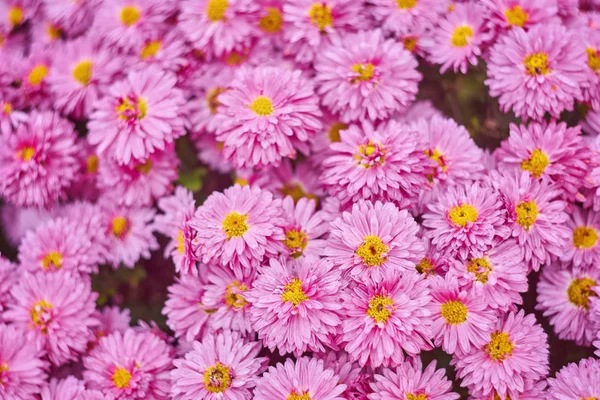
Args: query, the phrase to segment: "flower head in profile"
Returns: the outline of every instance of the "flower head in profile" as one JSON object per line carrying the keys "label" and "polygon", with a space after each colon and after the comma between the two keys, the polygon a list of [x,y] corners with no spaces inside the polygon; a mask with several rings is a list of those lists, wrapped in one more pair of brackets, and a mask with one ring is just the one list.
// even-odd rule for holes
{"label": "flower head in profile", "polygon": [[600,396],[600,384],[598,380],[600,376],[600,361],[593,358],[586,358],[576,363],[571,363],[565,366],[558,371],[555,378],[548,378],[549,387],[546,394],[548,400],[561,400],[567,398],[572,398],[591,399]]}

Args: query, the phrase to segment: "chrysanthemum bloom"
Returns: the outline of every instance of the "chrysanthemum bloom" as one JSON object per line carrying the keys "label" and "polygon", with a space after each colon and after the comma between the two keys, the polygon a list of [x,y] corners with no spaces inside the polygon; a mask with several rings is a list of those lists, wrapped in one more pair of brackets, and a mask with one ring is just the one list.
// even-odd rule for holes
{"label": "chrysanthemum bloom", "polygon": [[361,126],[353,125],[344,131],[339,143],[332,143],[330,147],[331,155],[323,161],[321,181],[330,194],[340,199],[343,204],[362,200],[377,200],[394,202],[403,209],[410,205],[410,199],[416,197],[427,181],[425,174],[430,170],[432,163],[425,154],[425,145],[421,138],[404,125],[392,120],[374,127],[367,121]]}
{"label": "chrysanthemum bloom", "polygon": [[321,96],[322,104],[335,114],[339,114],[343,122],[362,121],[368,120],[373,121],[387,118],[395,112],[403,110],[413,102],[418,91],[418,83],[423,77],[416,69],[418,62],[400,43],[392,39],[386,40],[380,30],[361,32],[333,39],[331,43],[315,61],[317,91]]}
{"label": "chrysanthemum bloom", "polygon": [[302,400],[306,399],[315,400],[344,400],[343,395],[346,385],[338,383],[338,376],[330,369],[324,368],[323,361],[315,358],[301,357],[294,361],[288,357],[284,364],[278,363],[275,367],[271,366],[256,383],[256,387],[254,391],[254,400]]}
{"label": "chrysanthemum bloom", "polygon": [[318,2],[311,0],[284,1],[283,8],[283,20],[286,25],[283,34],[284,40],[287,44],[284,48],[284,53],[293,57],[298,62],[304,64],[310,63],[322,56],[324,48],[331,43],[332,37],[339,37],[350,32],[354,32],[362,26],[363,22],[361,6],[351,0],[329,0]]}
{"label": "chrysanthemum bloom", "polygon": [[527,171],[509,170],[499,174],[493,173],[491,181],[499,192],[507,212],[506,222],[511,232],[511,237],[515,238],[522,251],[523,258],[529,270],[539,270],[540,266],[550,263],[551,259],[561,256],[571,235],[565,223],[569,218],[565,211],[567,204],[561,199],[562,193],[554,184],[550,184],[545,180],[539,181]]}
{"label": "chrysanthemum bloom", "polygon": [[504,31],[519,27],[526,30],[538,24],[546,24],[550,22],[557,16],[558,10],[555,0],[484,0],[480,3],[485,7],[486,11],[485,15],[487,23],[490,29],[502,30]]}
{"label": "chrysanthemum bloom", "polygon": [[56,96],[54,106],[66,115],[70,115],[78,119],[87,117],[91,112],[93,103],[106,93],[116,74],[120,72],[121,60],[106,49],[95,46],[93,40],[89,37],[67,42],[59,48],[59,54],[56,58],[51,72],[48,78],[49,85]]}
{"label": "chrysanthemum bloom", "polygon": [[153,66],[140,71],[131,71],[125,80],[115,83],[109,90],[109,94],[96,103],[88,124],[89,133],[87,137],[90,144],[97,145],[98,156],[105,155],[114,159],[120,164],[127,164],[133,159],[144,161],[149,155],[157,150],[164,150],[166,145],[185,133],[181,116],[181,109],[185,102],[182,92],[175,88],[176,77],[170,73],[162,71]]}
{"label": "chrysanthemum bloom", "polygon": [[3,316],[5,320],[34,333],[36,340],[40,341],[52,364],[59,366],[69,361],[74,361],[78,359],[79,353],[85,352],[88,341],[93,338],[92,327],[98,325],[98,321],[94,317],[95,304],[98,294],[91,291],[91,284],[77,276],[66,273],[58,274],[31,274],[25,273],[21,277],[18,285],[14,286],[11,292],[13,301]]}
{"label": "chrysanthemum bloom", "polygon": [[484,25],[485,21],[482,6],[470,2],[469,4],[457,4],[453,11],[440,20],[439,26],[430,33],[431,38],[423,44],[428,52],[428,59],[434,63],[441,64],[441,74],[445,73],[448,69],[466,74],[469,64],[478,66],[478,57],[482,55],[483,47],[493,36]]}
{"label": "chrysanthemum bloom", "polygon": [[76,135],[71,124],[60,117],[58,113],[48,112],[39,113],[34,111],[30,115],[28,121],[20,124],[14,133],[4,138],[0,151],[0,192],[5,199],[18,205],[27,207],[31,206],[44,207],[50,206],[54,201],[64,196],[65,191],[74,179],[78,169]]}
{"label": "chrysanthemum bloom", "polygon": [[587,358],[580,361],[578,364],[574,363],[569,364],[556,373],[556,377],[548,379],[549,387],[546,394],[548,400],[579,399],[592,399],[600,397],[600,361],[593,358]]}
{"label": "chrysanthemum bloom", "polygon": [[504,225],[505,217],[501,201],[493,189],[486,185],[475,183],[467,187],[456,186],[450,187],[446,193],[440,195],[437,202],[428,205],[429,211],[423,215],[423,224],[427,229],[425,236],[431,239],[432,244],[441,250],[459,254],[461,259],[466,259],[470,251],[478,250],[483,251],[492,244],[495,237],[506,237],[509,229]]}
{"label": "chrysanthemum bloom", "polygon": [[600,244],[598,240],[600,233],[600,214],[590,210],[586,211],[574,206],[567,224],[570,239],[563,243],[560,259],[566,262],[572,262],[574,266],[597,266],[600,261]]}
{"label": "chrysanthemum bloom", "polygon": [[484,82],[489,87],[491,96],[498,97],[501,110],[505,112],[512,109],[516,116],[526,119],[542,120],[547,112],[557,119],[563,110],[573,110],[574,101],[582,98],[582,87],[588,83],[585,71],[587,57],[584,47],[575,34],[558,24],[541,24],[533,27],[527,32],[520,28],[515,27],[501,37],[491,49],[487,72],[489,78]]}
{"label": "chrysanthemum bloom", "polygon": [[214,134],[206,132],[202,133],[196,133],[191,136],[197,151],[197,157],[203,164],[207,165],[210,170],[216,171],[222,174],[229,174],[233,169],[231,162],[223,157],[223,143],[217,141]]}
{"label": "chrysanthemum bloom", "polygon": [[42,0],[44,13],[55,26],[60,26],[71,38],[87,30],[93,21],[94,15],[94,8],[97,4],[97,0],[86,0],[73,2],[69,0]]}
{"label": "chrysanthemum bloom", "polygon": [[52,22],[48,16],[44,13],[39,13],[30,21],[30,30],[28,38],[30,38],[32,46],[38,46],[45,49],[54,51],[63,44],[63,40],[66,35],[64,28],[61,26]]}
{"label": "chrysanthemum bloom", "polygon": [[590,298],[597,295],[595,288],[600,282],[600,274],[595,265],[589,268],[583,268],[557,262],[546,266],[543,270],[537,288],[538,295],[536,309],[543,311],[544,316],[548,318],[557,336],[565,340],[574,340],[578,345],[590,346],[598,329],[594,326],[596,322],[590,312],[591,303]]}
{"label": "chrysanthemum bloom", "polygon": [[175,337],[180,338],[186,342],[190,342],[203,336],[205,332],[207,321],[216,310],[212,308],[207,307],[202,303],[202,299],[205,292],[206,282],[205,274],[202,274],[198,277],[191,275],[184,275],[177,279],[176,283],[168,287],[168,298],[162,312],[167,318],[167,325],[175,332]]}
{"label": "chrysanthemum bloom", "polygon": [[587,177],[592,168],[598,165],[598,157],[589,150],[582,136],[580,127],[569,128],[565,123],[558,123],[554,122],[541,124],[532,122],[528,126],[523,125],[519,126],[511,124],[509,138],[501,143],[501,147],[496,150],[494,155],[498,163],[498,169],[519,168],[530,173],[534,177],[548,180],[554,183],[563,191],[566,198],[572,201],[583,201],[580,190],[588,185]]}
{"label": "chrysanthemum bloom", "polygon": [[96,339],[87,346],[90,349],[96,346],[100,338],[107,336],[115,332],[124,333],[129,326],[131,321],[130,310],[126,309],[121,310],[116,306],[111,307],[106,305],[102,310],[96,310],[94,314],[95,318],[99,321],[99,325],[93,328]]}
{"label": "chrysanthemum bloom", "polygon": [[332,143],[336,143],[341,141],[341,133],[348,128],[348,124],[341,122],[339,117],[332,114],[326,110],[324,110],[322,119],[323,127],[320,132],[317,133],[311,144],[311,159],[316,165],[320,165],[324,159],[330,154],[329,148]]}
{"label": "chrysanthemum bloom", "polygon": [[457,353],[466,354],[476,347],[480,347],[485,343],[493,329],[497,318],[495,311],[488,307],[487,298],[479,295],[473,290],[467,290],[460,288],[457,279],[449,274],[446,278],[436,277],[429,280],[429,285],[431,290],[432,300],[426,307],[431,311],[433,319],[432,328],[435,346],[441,346],[443,350],[449,354]]}
{"label": "chrysanthemum bloom", "polygon": [[51,108],[55,98],[52,94],[49,84],[49,75],[53,68],[54,54],[48,49],[37,44],[31,48],[29,55],[25,60],[21,61],[22,65],[18,66],[18,72],[19,92],[21,97],[29,106],[36,107],[46,110]]}
{"label": "chrysanthemum bloom", "polygon": [[422,399],[433,400],[456,400],[460,397],[457,393],[451,392],[452,388],[452,382],[448,380],[445,374],[445,369],[436,369],[436,360],[429,364],[424,371],[420,358],[416,358],[411,362],[407,361],[401,364],[395,369],[384,368],[379,374],[374,374],[374,382],[370,385],[374,392],[367,397],[371,400],[391,400],[404,398],[414,400]]}
{"label": "chrysanthemum bloom", "polygon": [[50,273],[60,271],[67,271],[83,277],[98,270],[98,265],[102,262],[101,253],[102,249],[92,242],[92,238],[86,227],[78,221],[60,217],[44,223],[35,230],[28,230],[19,247],[19,260],[21,268],[32,273]]}
{"label": "chrysanthemum bloom", "polygon": [[339,271],[330,261],[311,257],[295,262],[274,259],[270,259],[269,265],[261,268],[252,288],[244,297],[251,305],[249,311],[253,329],[258,332],[258,337],[263,341],[263,345],[273,351],[277,348],[280,354],[293,353],[298,357],[305,351],[325,351],[326,347],[335,347],[334,337],[338,332],[342,317],[340,297],[345,286]]}
{"label": "chrysanthemum bloom", "polygon": [[133,68],[140,69],[144,69],[151,65],[156,65],[162,69],[176,73],[185,63],[185,55],[187,48],[184,36],[180,29],[169,26],[169,29],[156,29],[146,33],[145,39],[140,47],[135,49],[136,53],[133,62]]}
{"label": "chrysanthemum bloom", "polygon": [[18,280],[21,275],[21,271],[17,265],[0,255],[0,322],[3,322],[3,313],[12,301],[11,290]]}
{"label": "chrysanthemum bloom", "polygon": [[[518,400],[532,400],[547,399],[546,392],[547,383],[545,379],[542,379],[537,381],[527,380],[524,381],[524,390],[518,393]],[[508,394],[502,398],[496,390],[494,390],[486,395],[483,395],[476,391],[471,390],[469,400],[509,400],[512,398]]]}
{"label": "chrysanthemum bloom", "polygon": [[19,27],[35,15],[39,6],[39,0],[4,0],[0,5],[0,30],[8,32]]}
{"label": "chrysanthemum bloom", "polygon": [[231,84],[230,89],[220,94],[218,101],[222,104],[217,119],[219,123],[216,139],[224,144],[223,153],[237,168],[278,165],[283,157],[295,159],[297,150],[307,154],[309,150],[308,142],[322,127],[319,117],[322,115],[318,105],[318,98],[315,94],[311,83],[301,76],[301,71],[297,70],[292,71],[274,67],[262,67],[258,68],[242,67]]}
{"label": "chrysanthemum bloom", "polygon": [[325,240],[321,238],[328,230],[328,224],[323,217],[324,211],[316,211],[316,200],[305,198],[300,198],[295,205],[294,200],[291,196],[286,196],[282,203],[283,213],[285,220],[284,230],[285,238],[283,242],[286,248],[286,254],[292,259],[298,259],[310,256],[320,256],[324,255]]}
{"label": "chrysanthemum bloom", "polygon": [[206,76],[210,76],[212,80],[201,88],[203,95],[199,100],[196,112],[190,115],[190,119],[192,123],[191,129],[194,134],[200,136],[206,132],[214,134],[219,126],[217,115],[221,110],[222,104],[220,100],[220,96],[227,91],[235,75],[233,69],[225,67],[219,63],[213,63],[204,66]]}
{"label": "chrysanthemum bloom", "polygon": [[197,210],[194,216],[190,221],[190,226],[197,231],[196,239],[199,245],[197,251],[197,259],[205,264],[214,263],[232,268],[236,272],[258,265],[265,256],[271,256],[277,254],[283,247],[282,242],[285,238],[282,227],[283,223],[281,205],[281,200],[273,198],[272,194],[254,187],[236,185],[230,188],[225,189],[223,193],[213,192]]}
{"label": "chrysanthemum bloom", "polygon": [[0,134],[5,135],[9,135],[15,130],[18,125],[27,121],[29,117],[27,113],[19,110],[15,110],[12,102],[5,99],[0,99]]}
{"label": "chrysanthemum bloom", "polygon": [[167,398],[171,385],[169,375],[172,363],[169,346],[163,341],[151,333],[138,332],[129,328],[124,334],[117,332],[100,339],[98,346],[87,356],[83,358],[84,368],[83,377],[88,388],[100,390],[106,395],[111,395],[118,399],[137,399],[162,400]]}
{"label": "chrysanthemum bloom", "polygon": [[600,88],[599,90],[600,81],[600,30],[577,26],[573,28],[578,30],[578,39],[585,44],[587,57],[587,68],[584,68],[587,74],[589,82],[587,86],[582,88],[583,94],[583,101],[591,105],[596,110],[600,109]]}
{"label": "chrysanthemum bloom", "polygon": [[419,25],[423,25],[430,26],[438,20],[440,14],[448,10],[449,0],[370,0],[373,5],[371,11],[376,20],[382,22],[384,30],[399,34],[403,34],[409,32]]}
{"label": "chrysanthemum bloom", "polygon": [[105,236],[105,248],[104,255],[114,268],[118,268],[121,263],[128,268],[133,268],[135,264],[140,258],[149,259],[151,250],[155,250],[159,248],[158,242],[154,236],[152,222],[156,212],[150,208],[129,208],[106,203],[103,207],[103,216],[100,228]]}
{"label": "chrysanthemum bloom", "polygon": [[44,355],[44,351],[37,344],[32,334],[25,331],[13,324],[9,325],[0,324],[0,378],[2,382],[0,386],[0,397],[4,399],[25,400],[35,399],[35,395],[40,393],[42,387],[45,383],[47,376],[45,372],[48,365],[46,361],[41,361]]}
{"label": "chrysanthemum bloom", "polygon": [[174,400],[193,400],[197,399],[216,400],[251,399],[251,390],[254,386],[258,376],[265,368],[268,359],[261,357],[257,357],[261,349],[260,342],[247,342],[237,334],[224,329],[222,333],[215,335],[210,334],[204,337],[202,341],[193,343],[193,349],[185,355],[183,359],[174,360],[175,369],[170,372],[173,385],[170,392]]}
{"label": "chrysanthemum bloom", "polygon": [[342,295],[342,302],[344,307],[341,340],[345,345],[345,349],[361,366],[368,365],[374,368],[381,366],[395,366],[404,361],[404,352],[410,356],[416,356],[423,350],[428,350],[432,348],[430,341],[432,334],[431,326],[432,320],[431,311],[425,307],[430,302],[431,298],[426,280],[417,274],[408,272],[401,275],[390,272],[384,281],[378,284],[370,282],[357,284]]}
{"label": "chrysanthemum bloom", "polygon": [[95,148],[88,143],[85,137],[78,138],[79,151],[77,155],[79,167],[78,173],[75,182],[69,187],[68,192],[69,198],[86,201],[96,202],[100,196],[100,191],[97,186],[97,180],[100,161],[95,151]]}
{"label": "chrysanthemum bloom", "polygon": [[424,277],[427,278],[435,276],[439,276],[444,277],[450,268],[451,256],[443,251],[441,251],[435,246],[431,244],[431,240],[427,238],[421,238],[421,242],[424,244],[425,254],[415,266],[416,271]]}
{"label": "chrysanthemum bloom", "polygon": [[1,209],[2,232],[9,243],[16,248],[19,246],[22,239],[27,231],[35,229],[41,224],[53,218],[53,210],[42,209],[38,208],[29,208],[19,207],[10,203],[5,203]]}
{"label": "chrysanthemum bloom", "polygon": [[48,384],[43,388],[40,394],[41,400],[81,400],[85,391],[86,391],[84,382],[79,380],[73,376],[68,376],[67,378],[63,379],[52,378]]}
{"label": "chrysanthemum bloom", "polygon": [[352,358],[349,354],[344,351],[330,351],[326,353],[316,354],[313,356],[323,361],[324,368],[333,370],[334,374],[338,376],[339,383],[343,384],[347,386],[344,393],[345,399],[359,399],[366,400],[366,395],[372,392],[368,384],[374,380],[370,372],[367,372],[367,368],[362,368]]}
{"label": "chrysanthemum bloom", "polygon": [[363,283],[374,282],[381,282],[393,272],[414,272],[416,264],[420,262],[425,254],[422,240],[417,236],[418,230],[418,225],[407,210],[399,210],[393,203],[371,202],[360,201],[354,204],[350,212],[345,212],[338,218],[331,223],[330,233],[325,249],[325,253],[332,262],[353,279]]}
{"label": "chrysanthemum bloom", "polygon": [[460,356],[453,359],[452,363],[456,368],[458,377],[462,379],[461,386],[466,387],[483,395],[490,395],[494,389],[501,399],[508,395],[512,398],[519,398],[519,393],[523,392],[529,384],[547,376],[548,370],[548,349],[547,336],[542,327],[537,323],[533,314],[525,315],[522,310],[517,313],[511,312],[497,321],[495,331],[489,335],[487,344],[481,347],[473,348],[469,354]]}

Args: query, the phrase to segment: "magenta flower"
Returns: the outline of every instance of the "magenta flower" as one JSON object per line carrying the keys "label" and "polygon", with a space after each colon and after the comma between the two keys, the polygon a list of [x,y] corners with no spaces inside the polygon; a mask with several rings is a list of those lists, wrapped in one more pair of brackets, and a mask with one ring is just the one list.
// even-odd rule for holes
{"label": "magenta flower", "polygon": [[[415,266],[416,271],[425,278],[436,276],[444,277],[448,271],[453,258],[448,253],[439,250],[436,246],[432,245],[431,240],[427,238],[421,238],[421,242],[424,244],[425,254]],[[420,233],[422,235],[422,229]]]}
{"label": "magenta flower", "polygon": [[94,7],[96,4],[96,0],[84,0],[75,2],[68,0],[42,0],[44,13],[51,23],[55,26],[59,27],[71,36],[75,36],[84,32],[89,28],[93,21],[94,17]]}
{"label": "magenta flower", "polygon": [[370,0],[373,6],[371,11],[376,21],[382,23],[384,30],[398,34],[403,34],[409,32],[422,25],[430,26],[438,21],[440,15],[448,10],[450,2],[447,0]]}
{"label": "magenta flower", "polygon": [[176,28],[169,27],[166,31],[160,29],[156,31],[150,31],[145,34],[146,38],[138,49],[136,49],[136,56],[132,68],[141,70],[150,66],[155,65],[164,70],[175,73],[185,65],[185,54],[188,49],[182,32]]}
{"label": "magenta flower", "polygon": [[587,358],[581,360],[578,364],[574,363],[569,364],[556,373],[556,377],[548,379],[549,388],[546,395],[548,400],[560,400],[572,398],[589,399],[600,396],[600,384],[598,379],[600,376],[600,361],[593,358]]}
{"label": "magenta flower", "polygon": [[117,306],[110,307],[109,305],[100,310],[96,310],[95,316],[99,321],[99,326],[93,328],[96,338],[96,339],[92,344],[92,348],[96,346],[98,341],[102,337],[107,336],[115,332],[124,333],[126,329],[130,326],[131,318],[129,309],[120,310]]}
{"label": "magenta flower", "polygon": [[600,233],[600,214],[590,210],[584,211],[577,207],[573,207],[570,217],[566,223],[569,233],[569,240],[564,242],[560,256],[561,261],[570,262],[576,267],[596,266],[600,260],[600,246],[598,241]]}
{"label": "magenta flower", "polygon": [[545,24],[553,22],[557,16],[558,10],[555,0],[483,0],[482,3],[486,10],[486,18],[490,29],[508,31],[514,28],[522,28],[527,30],[538,24]]}
{"label": "magenta flower", "polygon": [[9,66],[15,67],[18,78],[14,80],[21,83],[18,88],[20,101],[25,101],[25,104],[45,110],[50,109],[53,104],[54,97],[49,84],[49,76],[53,70],[54,53],[50,49],[46,48],[39,44],[32,45],[32,47],[27,58],[20,61],[18,66],[14,64]]}
{"label": "magenta flower", "polygon": [[285,237],[283,243],[286,249],[286,253],[290,260],[297,260],[312,256],[316,257],[325,255],[325,241],[322,237],[328,230],[329,224],[324,220],[325,216],[323,211],[316,211],[316,200],[303,197],[298,199],[295,205],[292,196],[288,195],[282,201],[283,214],[285,219],[284,231]]}

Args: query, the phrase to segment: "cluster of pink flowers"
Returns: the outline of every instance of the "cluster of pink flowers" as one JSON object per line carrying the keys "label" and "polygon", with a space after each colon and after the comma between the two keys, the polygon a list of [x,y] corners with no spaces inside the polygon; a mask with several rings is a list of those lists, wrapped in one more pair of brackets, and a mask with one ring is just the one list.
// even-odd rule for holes
{"label": "cluster of pink flowers", "polygon": [[[17,255],[13,260],[0,256],[0,400],[47,400],[454,400],[460,391],[474,400],[600,399],[600,360],[591,355],[550,375],[549,335],[600,350],[600,0],[579,0],[0,0],[0,192],[4,238]],[[421,98],[422,66],[460,75],[475,69],[486,74],[483,84],[503,112],[519,119],[492,153],[476,145],[468,130]],[[168,333],[151,321],[131,325],[130,311],[113,305],[99,308],[92,284],[101,265],[131,269],[158,250],[173,263],[176,276],[163,309]],[[199,162],[233,185],[204,199],[181,184],[179,149],[193,143]],[[424,366],[420,353],[438,348],[448,354],[457,379],[451,382],[435,361]],[[573,124],[560,119],[577,106],[586,110],[585,119]],[[524,311],[522,293],[536,293],[535,313]]]}

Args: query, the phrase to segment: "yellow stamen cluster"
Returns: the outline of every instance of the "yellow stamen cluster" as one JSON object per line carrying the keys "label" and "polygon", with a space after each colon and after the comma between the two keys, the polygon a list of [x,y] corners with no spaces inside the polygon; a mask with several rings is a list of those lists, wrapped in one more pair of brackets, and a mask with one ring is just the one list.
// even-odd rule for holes
{"label": "yellow stamen cluster", "polygon": [[216,363],[216,364],[206,369],[204,373],[204,385],[207,390],[212,393],[221,393],[227,390],[231,383],[231,376],[229,367],[226,366],[219,362]]}
{"label": "yellow stamen cluster", "polygon": [[521,202],[515,207],[515,211],[517,216],[517,223],[521,225],[526,231],[529,231],[536,221],[539,214],[539,210],[535,201],[531,200],[532,201],[525,201]]}
{"label": "yellow stamen cluster", "polygon": [[369,81],[373,78],[375,70],[375,66],[371,63],[364,64],[355,64],[351,67],[352,71],[359,75],[352,78],[351,83],[355,83],[363,81]]}
{"label": "yellow stamen cluster", "polygon": [[248,303],[245,299],[241,293],[247,291],[248,287],[236,280],[230,284],[226,286],[225,302],[232,307],[240,309],[245,307]]}
{"label": "yellow stamen cluster", "polygon": [[382,165],[385,163],[387,148],[377,143],[372,140],[369,140],[368,143],[359,145],[357,154],[353,157],[358,161],[358,165],[366,169],[370,169],[376,165]]}
{"label": "yellow stamen cluster", "polygon": [[112,380],[116,388],[121,389],[128,388],[131,380],[132,376],[131,372],[126,369],[119,367],[118,366],[112,376]]}
{"label": "yellow stamen cluster", "polygon": [[492,360],[497,361],[505,361],[507,357],[511,356],[513,351],[514,345],[515,344],[510,341],[510,337],[508,333],[498,331],[491,334],[491,339],[489,343],[485,345],[483,349]]}
{"label": "yellow stamen cluster", "polygon": [[47,75],[48,75],[49,71],[47,66],[43,64],[42,64],[35,66],[30,72],[28,76],[28,81],[30,85],[35,86],[39,86],[44,80]]}
{"label": "yellow stamen cluster", "polygon": [[293,391],[287,396],[286,400],[311,400],[310,394],[307,392],[305,392],[302,394],[297,393],[299,392]]}
{"label": "yellow stamen cluster", "polygon": [[209,110],[210,110],[212,114],[216,114],[218,108],[221,104],[218,100],[218,96],[222,93],[228,90],[222,87],[216,87],[209,90],[208,91],[206,96],[206,100],[208,104]]}
{"label": "yellow stamen cluster", "polygon": [[122,238],[126,236],[129,230],[129,223],[128,219],[122,216],[113,217],[111,229],[114,236],[118,238]]}
{"label": "yellow stamen cluster", "polygon": [[529,171],[534,177],[539,178],[543,173],[545,169],[550,163],[547,155],[540,149],[534,149],[531,153],[530,158],[521,162],[521,169],[525,171]]}
{"label": "yellow stamen cluster", "polygon": [[32,323],[36,326],[40,328],[40,331],[44,334],[48,334],[48,325],[50,322],[50,313],[53,307],[48,301],[44,300],[40,300],[35,303],[32,307],[30,311],[30,315]]}
{"label": "yellow stamen cluster", "polygon": [[476,281],[484,284],[488,282],[489,275],[493,269],[491,263],[485,258],[472,258],[467,264],[467,271],[474,274]]}
{"label": "yellow stamen cluster", "polygon": [[473,37],[473,30],[471,26],[465,25],[456,27],[454,31],[451,38],[451,44],[455,47],[461,48],[466,46],[469,44],[469,40]]}
{"label": "yellow stamen cluster", "polygon": [[184,254],[185,250],[185,244],[183,232],[182,230],[179,230],[177,237],[177,250],[180,254]]}
{"label": "yellow stamen cluster", "polygon": [[401,9],[405,9],[405,10],[414,8],[417,4],[417,0],[396,0],[397,6]]}
{"label": "yellow stamen cluster", "polygon": [[134,169],[139,172],[145,175],[147,175],[151,172],[152,168],[153,165],[151,160],[147,159],[144,163],[141,163],[135,166]]}
{"label": "yellow stamen cluster", "polygon": [[278,8],[272,7],[266,7],[266,14],[260,19],[259,24],[260,29],[268,33],[275,33],[279,32],[282,28],[283,22],[283,18],[281,12]]}
{"label": "yellow stamen cluster", "polygon": [[356,255],[362,259],[363,263],[370,267],[379,266],[387,261],[387,253],[389,249],[378,236],[374,235],[366,235],[363,240],[363,244],[355,251]]}
{"label": "yellow stamen cluster", "polygon": [[541,52],[528,55],[524,60],[524,64],[528,74],[532,76],[545,75],[551,72],[549,65],[548,54]]}
{"label": "yellow stamen cluster", "polygon": [[316,201],[319,199],[316,195],[306,193],[302,186],[298,183],[288,182],[279,190],[281,194],[285,197],[290,195],[296,204],[301,198],[305,198],[312,199]]}
{"label": "yellow stamen cluster", "polygon": [[20,25],[24,20],[24,10],[20,7],[16,6],[9,8],[8,14],[8,18],[10,22],[13,27]]}
{"label": "yellow stamen cluster", "polygon": [[293,280],[289,283],[284,286],[284,290],[281,296],[284,302],[292,302],[293,306],[296,307],[302,302],[309,299],[306,295],[302,287],[303,282],[297,278],[293,278]]}
{"label": "yellow stamen cluster", "polygon": [[324,3],[313,3],[308,13],[308,15],[312,24],[319,28],[320,32],[325,32],[325,28],[329,27],[333,25],[333,18],[331,8],[330,6]]}
{"label": "yellow stamen cluster", "polygon": [[52,251],[42,258],[42,267],[44,270],[48,270],[52,267],[57,270],[61,268],[62,266],[63,256],[60,252],[56,251]]}
{"label": "yellow stamen cluster", "polygon": [[330,141],[330,142],[334,143],[342,141],[341,140],[340,131],[344,130],[348,128],[348,125],[340,122],[337,122],[333,123],[329,130],[328,136]]}
{"label": "yellow stamen cluster", "polygon": [[591,289],[597,285],[596,281],[588,277],[584,278],[578,278],[573,280],[570,284],[567,290],[567,294],[570,302],[576,306],[583,309],[588,310],[589,308],[589,296],[596,296],[596,293]]}
{"label": "yellow stamen cluster", "polygon": [[467,307],[462,302],[455,300],[451,300],[441,305],[441,314],[447,322],[449,324],[453,325],[457,325],[462,323],[466,321],[468,313]]}
{"label": "yellow stamen cluster", "polygon": [[92,61],[88,60],[85,60],[80,62],[74,67],[73,72],[73,78],[84,86],[88,85],[92,77]]}
{"label": "yellow stamen cluster", "polygon": [[389,319],[392,314],[394,302],[389,296],[375,295],[369,302],[369,307],[367,310],[366,314],[375,320],[377,324],[381,324],[385,323]]}
{"label": "yellow stamen cluster", "polygon": [[598,50],[594,48],[587,48],[586,51],[588,58],[588,64],[591,69],[595,72],[598,73],[600,69],[600,57],[598,54]]}
{"label": "yellow stamen cluster", "polygon": [[416,270],[421,274],[430,275],[435,274],[435,266],[432,260],[431,260],[426,257],[424,257],[416,266]]}
{"label": "yellow stamen cluster", "polygon": [[308,243],[308,237],[305,232],[300,229],[290,229],[285,232],[286,237],[283,242],[290,251],[291,258],[298,258],[302,256],[303,252],[306,248]]}
{"label": "yellow stamen cluster", "polygon": [[505,10],[504,14],[508,23],[512,26],[518,26],[522,28],[529,21],[529,15],[520,5],[516,5],[512,7]]}
{"label": "yellow stamen cluster", "polygon": [[24,161],[28,161],[32,159],[35,154],[35,148],[31,146],[25,146],[20,149],[16,152],[16,156]]}
{"label": "yellow stamen cluster", "polygon": [[264,96],[259,96],[249,106],[252,111],[256,114],[260,116],[267,116],[271,115],[274,111],[273,103],[268,97]]}
{"label": "yellow stamen cluster", "polygon": [[212,22],[225,21],[226,19],[225,14],[229,5],[228,0],[209,0],[207,7],[207,13],[208,19]]}
{"label": "yellow stamen cluster", "polygon": [[248,215],[246,214],[241,214],[234,211],[228,213],[224,219],[222,224],[222,228],[226,235],[228,240],[234,237],[241,237],[248,231],[249,227],[247,223]]}
{"label": "yellow stamen cluster", "polygon": [[587,226],[578,226],[573,231],[573,245],[580,249],[589,249],[595,247],[597,243],[598,239],[598,232],[594,228]]}
{"label": "yellow stamen cluster", "polygon": [[142,49],[140,53],[140,57],[145,60],[156,55],[160,50],[162,46],[162,42],[159,40],[155,41],[151,41],[146,44]]}
{"label": "yellow stamen cluster", "polygon": [[88,174],[94,174],[97,172],[99,164],[99,159],[97,155],[96,154],[92,154],[87,158],[86,163],[86,170]]}
{"label": "yellow stamen cluster", "polygon": [[448,213],[448,217],[451,221],[453,223],[458,226],[463,227],[467,226],[468,223],[475,223],[478,218],[478,211],[473,205],[469,204],[461,204],[450,209]]}
{"label": "yellow stamen cluster", "polygon": [[127,6],[122,9],[120,15],[120,19],[123,24],[127,26],[131,26],[135,24],[139,20],[141,16],[141,12],[138,7],[132,6]]}

